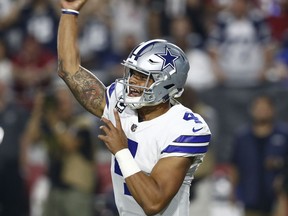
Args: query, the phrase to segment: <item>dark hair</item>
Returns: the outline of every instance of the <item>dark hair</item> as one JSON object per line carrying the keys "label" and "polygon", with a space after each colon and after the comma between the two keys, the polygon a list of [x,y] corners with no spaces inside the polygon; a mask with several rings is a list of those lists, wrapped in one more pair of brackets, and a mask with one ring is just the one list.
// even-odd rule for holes
{"label": "dark hair", "polygon": [[261,98],[264,99],[273,107],[275,106],[275,102],[274,98],[270,95],[266,93],[260,93],[256,95],[252,98],[252,100],[250,104],[252,106],[254,105],[255,101]]}

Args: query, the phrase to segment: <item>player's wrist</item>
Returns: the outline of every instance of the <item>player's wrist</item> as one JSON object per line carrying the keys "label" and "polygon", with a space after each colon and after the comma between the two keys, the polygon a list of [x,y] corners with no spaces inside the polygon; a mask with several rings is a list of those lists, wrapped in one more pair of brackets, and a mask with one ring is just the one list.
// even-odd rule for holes
{"label": "player's wrist", "polygon": [[73,9],[69,9],[63,8],[61,10],[63,15],[64,14],[65,14],[77,16],[80,14],[79,11]]}
{"label": "player's wrist", "polygon": [[135,174],[136,173],[141,171],[128,148],[124,148],[116,153],[115,156],[116,160],[117,160],[123,176],[124,178],[125,179],[130,176]]}

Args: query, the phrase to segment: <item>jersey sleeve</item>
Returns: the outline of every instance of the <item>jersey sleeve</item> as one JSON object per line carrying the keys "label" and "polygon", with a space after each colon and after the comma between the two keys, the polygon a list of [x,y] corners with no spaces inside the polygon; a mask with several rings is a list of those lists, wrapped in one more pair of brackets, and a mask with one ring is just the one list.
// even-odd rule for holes
{"label": "jersey sleeve", "polygon": [[175,156],[189,157],[196,156],[204,156],[208,149],[209,144],[211,137],[211,133],[208,126],[201,116],[197,114],[190,112],[186,112],[183,117],[183,118],[173,123],[168,129],[167,138],[163,144],[161,151],[161,158]]}
{"label": "jersey sleeve", "polygon": [[109,86],[107,88],[105,93],[106,105],[104,109],[103,116],[104,117],[108,119],[110,119],[111,115],[111,112],[113,112],[113,108],[115,107],[116,101],[116,93],[115,95],[116,88],[115,90],[116,86],[116,84],[115,82],[113,83]]}

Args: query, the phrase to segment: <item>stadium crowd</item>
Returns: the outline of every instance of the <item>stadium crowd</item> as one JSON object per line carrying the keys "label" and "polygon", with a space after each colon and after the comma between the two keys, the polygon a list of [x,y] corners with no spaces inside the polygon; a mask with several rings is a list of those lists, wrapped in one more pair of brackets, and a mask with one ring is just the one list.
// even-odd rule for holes
{"label": "stadium crowd", "polygon": [[[191,187],[191,215],[212,216],[288,216],[288,125],[288,0],[96,0],[90,0],[80,13],[79,20],[80,25],[79,40],[82,65],[92,71],[107,85],[122,75],[123,69],[121,63],[139,42],[155,38],[164,38],[174,43],[183,49],[187,55],[191,68],[188,76],[186,89],[180,101],[204,117],[211,129],[213,135],[210,149],[196,175]],[[57,74],[57,29],[61,12],[58,0],[0,0],[0,216],[36,216],[40,215],[55,216],[52,210],[57,206],[72,215],[115,216],[117,212],[113,198],[110,171],[110,154],[96,137],[99,132],[99,121],[76,103],[65,90],[65,87]],[[56,127],[50,127],[51,122],[55,123]]]}

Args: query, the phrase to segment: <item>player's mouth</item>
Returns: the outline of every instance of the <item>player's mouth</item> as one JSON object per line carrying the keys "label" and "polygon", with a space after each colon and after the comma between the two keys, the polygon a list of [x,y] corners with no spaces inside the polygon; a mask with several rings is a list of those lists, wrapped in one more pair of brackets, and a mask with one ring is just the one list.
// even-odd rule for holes
{"label": "player's mouth", "polygon": [[142,91],[141,91],[138,89],[131,87],[129,88],[129,92],[128,96],[133,97],[138,97],[142,95]]}

